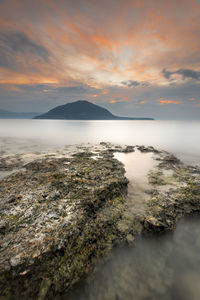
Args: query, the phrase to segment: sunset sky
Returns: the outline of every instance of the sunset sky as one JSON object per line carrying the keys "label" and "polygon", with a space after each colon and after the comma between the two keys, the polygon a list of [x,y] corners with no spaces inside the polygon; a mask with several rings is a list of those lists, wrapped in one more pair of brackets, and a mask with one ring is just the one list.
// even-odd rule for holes
{"label": "sunset sky", "polygon": [[32,111],[37,112],[44,112],[56,106],[81,99],[85,99],[104,106],[117,115],[154,117],[158,119],[200,119],[200,1],[195,0],[35,0],[0,0],[0,109],[24,112]]}

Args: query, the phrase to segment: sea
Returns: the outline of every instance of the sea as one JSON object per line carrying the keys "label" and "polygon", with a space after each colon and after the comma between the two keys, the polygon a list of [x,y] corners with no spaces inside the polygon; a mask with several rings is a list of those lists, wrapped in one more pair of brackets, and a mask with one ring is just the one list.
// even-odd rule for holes
{"label": "sea", "polygon": [[186,163],[195,164],[200,164],[200,121],[112,121],[76,121],[54,120],[16,120],[0,119],[0,139],[5,138],[9,138],[9,147],[1,141],[0,148],[7,147],[7,151],[11,152],[18,151],[26,151],[43,150],[75,144],[86,143],[98,143],[103,141],[118,144],[137,145],[150,145],[170,152],[176,155]]}
{"label": "sea", "polygon": [[[56,298],[57,299],[82,300],[176,300],[200,300],[200,216],[183,218],[178,224],[174,232],[168,233],[161,236],[147,237],[139,236],[134,247],[122,247],[114,249],[109,260],[101,264],[91,279],[86,278],[74,287],[70,293]],[[185,163],[192,165],[200,165],[200,121],[162,121],[158,120],[152,121],[78,121],[44,120],[9,120],[1,119],[0,124],[0,154],[26,153],[37,151],[46,151],[60,149],[68,145],[87,144],[97,144],[101,142],[108,142],[117,144],[154,146],[156,149],[170,151]],[[145,162],[139,164],[138,168],[145,168]],[[126,164],[132,164],[130,160],[126,159]],[[131,165],[128,170],[131,172]]]}

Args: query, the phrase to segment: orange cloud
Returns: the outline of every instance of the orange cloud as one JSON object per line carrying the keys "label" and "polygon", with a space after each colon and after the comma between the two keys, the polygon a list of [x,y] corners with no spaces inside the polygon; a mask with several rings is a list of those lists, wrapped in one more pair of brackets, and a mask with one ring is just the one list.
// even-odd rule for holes
{"label": "orange cloud", "polygon": [[22,66],[17,70],[9,71],[9,78],[2,76],[6,82],[22,81],[20,78],[24,77],[23,81],[30,82],[34,76],[34,81],[41,82],[41,78],[47,78],[52,82],[68,82],[72,80],[103,87],[109,85],[120,85],[121,81],[131,80],[142,82],[147,81],[154,85],[160,86],[169,84],[166,78],[164,78],[161,72],[163,68],[174,69],[184,68],[191,69],[197,68],[199,57],[200,3],[194,0],[178,0],[160,1],[130,0],[116,1],[112,0],[92,1],[87,0],[81,1],[67,1],[35,0],[35,2],[10,0],[0,4],[0,17],[3,30],[23,31],[32,40],[44,46],[51,54],[48,63],[40,63],[33,55],[23,59],[19,53],[15,57]]}
{"label": "orange cloud", "polygon": [[137,102],[134,104],[141,105],[139,104],[144,104],[148,102],[147,100],[142,100]]}
{"label": "orange cloud", "polygon": [[113,104],[119,102],[125,102],[129,101],[129,97],[122,94],[115,94],[108,98],[109,103]]}
{"label": "orange cloud", "polygon": [[173,104],[179,104],[182,102],[180,101],[168,100],[161,98],[159,99],[158,100],[158,101],[160,105]]}

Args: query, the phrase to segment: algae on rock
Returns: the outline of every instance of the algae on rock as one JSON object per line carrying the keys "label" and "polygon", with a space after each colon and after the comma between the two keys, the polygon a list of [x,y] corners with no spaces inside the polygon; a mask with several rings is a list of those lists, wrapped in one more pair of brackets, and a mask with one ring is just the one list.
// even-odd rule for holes
{"label": "algae on rock", "polygon": [[128,181],[124,175],[125,171],[122,164],[114,158],[100,158],[95,160],[86,155],[78,155],[71,158],[54,159],[50,158],[32,162],[26,165],[24,170],[9,176],[1,181],[0,197],[1,221],[0,227],[1,241],[0,277],[1,281],[0,287],[1,295],[5,297],[11,295],[16,298],[31,299],[43,299],[47,296],[53,299],[56,294],[68,289],[84,275],[96,265],[98,259],[108,253],[114,245],[126,240],[126,236],[131,233],[131,227],[125,231],[120,231],[117,225],[123,213]]}
{"label": "algae on rock", "polygon": [[[199,167],[185,166],[174,156],[164,151],[158,151],[152,147],[140,146],[114,146],[108,143],[101,143],[100,148],[84,147],[77,147],[78,151],[69,157],[64,156],[59,158],[51,156],[45,156],[25,164],[20,159],[20,165],[23,169],[4,178],[0,183],[0,236],[1,240],[0,277],[0,295],[6,299],[55,299],[56,296],[66,292],[85,275],[94,270],[100,259],[106,258],[114,246],[125,243],[132,244],[136,235],[142,232],[148,233],[160,233],[174,228],[177,222],[183,215],[200,212],[200,171]],[[133,155],[136,148],[143,154],[152,152],[158,164],[148,175],[150,190],[141,190],[141,195],[145,192],[144,212],[139,215],[134,210],[134,200],[127,197],[128,180],[125,176],[125,170],[123,164],[114,158],[113,152],[122,152],[126,155]],[[12,167],[7,161],[3,160],[2,168]]]}

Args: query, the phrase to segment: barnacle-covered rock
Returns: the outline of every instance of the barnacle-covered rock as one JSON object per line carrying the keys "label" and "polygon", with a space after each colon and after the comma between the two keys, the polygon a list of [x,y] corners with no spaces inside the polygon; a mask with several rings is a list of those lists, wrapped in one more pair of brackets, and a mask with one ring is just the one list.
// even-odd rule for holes
{"label": "barnacle-covered rock", "polygon": [[[78,146],[75,151],[69,151],[58,157],[57,153],[37,154],[35,160],[26,155],[19,156],[17,160],[11,156],[4,156],[0,163],[0,169],[6,171],[13,172],[17,167],[21,169],[14,173],[9,175],[0,181],[0,296],[4,299],[54,299],[64,292],[65,293],[86,274],[95,269],[100,258],[106,258],[115,245],[124,244],[132,245],[138,233],[161,233],[174,228],[177,222],[182,216],[200,212],[200,167],[182,165],[179,159],[165,151],[161,151],[149,146],[121,146],[103,142],[96,146]],[[133,177],[128,179],[132,180],[128,190],[128,180],[125,176],[125,170],[123,164],[115,158],[115,151],[123,155],[134,155],[151,156],[155,163],[147,175],[148,179],[137,184]]]}
{"label": "barnacle-covered rock", "polygon": [[117,225],[123,211],[128,181],[124,175],[125,171],[122,164],[114,158],[102,158],[94,160],[86,155],[77,155],[72,158],[44,159],[32,162],[24,166],[23,170],[9,176],[1,181],[0,196],[0,210],[1,214],[0,231],[1,240],[0,277],[0,286],[1,296],[25,299],[41,299],[47,296],[53,298],[55,294],[68,289],[93,267],[98,258],[106,253],[116,244],[127,239],[127,235],[131,233],[129,228],[124,232],[120,231]]}

